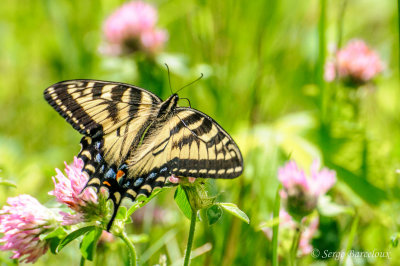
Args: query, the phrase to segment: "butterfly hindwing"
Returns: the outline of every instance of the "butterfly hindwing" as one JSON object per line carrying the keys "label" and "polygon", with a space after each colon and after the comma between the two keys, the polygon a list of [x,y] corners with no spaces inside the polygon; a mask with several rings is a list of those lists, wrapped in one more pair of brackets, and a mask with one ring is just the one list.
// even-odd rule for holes
{"label": "butterfly hindwing", "polygon": [[171,172],[177,176],[205,178],[233,178],[238,176],[242,173],[243,167],[243,163],[242,156],[239,149],[236,144],[226,131],[213,119],[199,111],[191,108],[177,108],[174,120],[179,122],[174,124],[174,128],[170,130],[175,133],[172,137],[170,160],[175,165]]}
{"label": "butterfly hindwing", "polygon": [[131,155],[126,162],[128,166],[128,176],[141,181],[141,187],[135,187],[135,194],[150,194],[155,187],[163,187],[167,177],[173,174],[177,176],[201,178],[233,178],[238,176],[242,173],[243,167],[243,162],[241,153],[234,141],[213,119],[194,109],[190,108],[177,108],[174,113],[161,125],[150,128],[137,152]]}

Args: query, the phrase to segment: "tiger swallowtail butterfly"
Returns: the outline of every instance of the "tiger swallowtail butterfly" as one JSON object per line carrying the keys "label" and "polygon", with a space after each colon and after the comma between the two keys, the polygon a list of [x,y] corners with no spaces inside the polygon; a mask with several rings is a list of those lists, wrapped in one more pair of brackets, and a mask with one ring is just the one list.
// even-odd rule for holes
{"label": "tiger swallowtail butterfly", "polygon": [[48,103],[78,131],[84,135],[81,141],[81,150],[78,156],[84,163],[83,171],[88,174],[89,179],[85,187],[93,187],[98,191],[100,187],[106,187],[114,206],[113,214],[107,226],[107,231],[109,231],[123,197],[128,197],[133,201],[140,195],[149,196],[153,190],[162,188],[170,175],[186,177],[203,178],[221,178],[228,179],[238,177],[243,172],[243,161],[241,153],[235,142],[223,128],[209,116],[195,109],[187,107],[178,107],[178,95],[174,94],[164,101],[154,94],[144,89],[123,83],[93,80],[71,80],[59,82],[51,86],[44,91],[44,96]]}

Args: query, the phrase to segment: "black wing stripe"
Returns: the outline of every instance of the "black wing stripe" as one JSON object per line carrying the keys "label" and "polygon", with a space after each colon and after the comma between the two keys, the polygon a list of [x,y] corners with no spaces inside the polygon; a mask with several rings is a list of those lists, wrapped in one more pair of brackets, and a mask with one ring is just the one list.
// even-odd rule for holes
{"label": "black wing stripe", "polygon": [[[105,102],[106,103],[123,103],[137,105],[153,105],[153,103],[151,104],[143,103],[139,100],[131,100],[131,96],[127,99],[121,97],[124,95],[121,95],[120,101],[113,101],[109,99],[103,98],[101,98],[102,94],[95,96],[94,96],[93,92],[83,94],[84,90],[80,92],[75,92],[70,94],[73,95],[78,94],[80,95],[75,97],[77,98],[86,99],[85,101],[81,101],[81,104],[85,104],[90,102],[94,100],[101,100]],[[126,89],[130,91],[130,95],[135,94],[138,94],[142,91],[136,91],[132,89]],[[157,101],[153,98],[150,99],[157,104]],[[141,97],[137,97],[133,99],[142,99]],[[62,88],[57,88],[60,89],[64,89]],[[110,96],[113,97],[115,96]]]}
{"label": "black wing stripe", "polygon": [[[142,97],[143,97],[141,92],[139,93],[135,93],[133,92],[135,91],[131,90],[130,95],[130,102],[142,102]],[[139,109],[139,105],[131,105],[129,109],[129,117],[134,117],[137,113]]]}
{"label": "black wing stripe", "polygon": [[190,130],[196,135],[200,137],[201,136],[205,134],[207,134],[211,131],[212,127],[212,123],[208,118],[204,117],[202,123],[196,128]]}
{"label": "black wing stripe", "polygon": [[179,112],[177,115],[181,121],[181,123],[179,123],[174,127],[170,130],[170,135],[172,135],[178,132],[183,128],[187,127],[198,122],[201,118],[202,117],[195,113],[194,113],[184,118],[183,119],[179,117]]}
{"label": "black wing stripe", "polygon": [[[48,88],[52,88],[55,90],[64,90],[73,86],[71,88],[75,89],[75,94],[76,92],[83,93],[87,89],[92,89],[96,93],[96,97],[100,97],[103,92],[103,88],[106,86],[113,86],[114,88],[118,86],[124,90],[124,93],[127,89],[131,90],[131,93],[142,92],[149,96],[153,99],[154,103],[161,103],[161,99],[156,95],[149,91],[133,85],[124,83],[106,81],[98,80],[70,80],[66,81],[62,81],[55,84]],[[87,85],[91,84],[91,86]]]}
{"label": "black wing stripe", "polygon": [[[54,92],[51,94],[45,94],[45,98],[50,104],[54,108],[78,131],[82,134],[87,134],[86,130],[100,127],[100,125],[96,123],[74,99],[65,91],[61,91],[58,93]],[[79,126],[83,124],[75,117],[74,112],[81,115],[86,116],[85,123],[86,127],[82,128]],[[74,111],[68,110],[64,110],[61,108],[67,108],[64,106],[69,106],[69,109],[71,109]]]}
{"label": "black wing stripe", "polygon": [[[187,169],[180,169],[179,167],[177,171],[172,173],[178,176],[192,177],[199,178],[217,178],[230,179],[238,176],[242,173],[243,167],[234,160],[229,160],[221,159],[215,161],[215,168],[207,168],[208,159],[203,160],[183,159],[177,157],[173,160],[178,160],[180,165],[189,165],[196,168],[200,170],[196,173],[191,173],[190,175],[186,175]],[[226,170],[224,174],[217,174],[222,169]],[[201,169],[206,169],[208,172],[200,172]]]}
{"label": "black wing stripe", "polygon": [[[93,97],[93,99],[96,99],[101,97],[102,93],[103,86],[95,86],[92,88],[92,92],[91,93]],[[83,90],[82,91],[83,93]]]}

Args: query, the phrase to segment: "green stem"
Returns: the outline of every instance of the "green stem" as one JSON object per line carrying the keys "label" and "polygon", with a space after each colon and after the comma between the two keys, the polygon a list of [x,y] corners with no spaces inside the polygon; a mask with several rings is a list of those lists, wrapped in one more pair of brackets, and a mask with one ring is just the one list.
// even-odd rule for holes
{"label": "green stem", "polygon": [[[337,30],[337,45],[336,49],[340,49],[342,45],[343,31],[344,18],[348,0],[343,0],[341,5],[338,19]],[[336,73],[338,73],[337,71]]]}
{"label": "green stem", "polygon": [[86,261],[84,257],[82,255],[80,261],[80,266],[84,266],[85,265],[85,261]]}
{"label": "green stem", "polygon": [[323,122],[325,123],[329,114],[328,111],[329,97],[330,93],[326,89],[324,78],[324,72],[326,43],[325,41],[326,9],[326,0],[320,0],[320,15],[318,27],[318,57],[316,73],[316,78],[317,84],[320,90],[321,99],[320,100]]}
{"label": "green stem", "polygon": [[191,250],[192,248],[194,235],[196,222],[197,213],[198,212],[192,209],[191,218],[190,228],[187,245],[184,261],[184,266],[188,266],[189,265]]}
{"label": "green stem", "polygon": [[295,236],[294,234],[292,245],[290,251],[290,264],[291,266],[295,266],[297,263],[296,258],[297,260],[297,252],[300,239],[301,235],[301,231],[300,224],[296,229]]}
{"label": "green stem", "polygon": [[134,246],[130,239],[128,237],[125,231],[123,231],[123,232],[120,236],[120,238],[124,241],[127,246],[129,250],[129,258],[130,262],[129,265],[132,266],[136,266],[137,264],[136,255],[136,251]]}
{"label": "green stem", "polygon": [[[273,227],[272,246],[272,264],[273,266],[277,266],[278,264],[278,239],[279,227],[279,223],[276,223]],[[273,219],[274,221],[277,217],[279,220],[280,202],[280,196],[279,191],[281,190],[282,186],[280,183],[277,189],[275,200],[273,212]]]}
{"label": "green stem", "polygon": [[360,218],[358,214],[356,213],[352,223],[350,231],[347,245],[346,249],[345,256],[342,261],[344,263],[346,262],[346,258],[348,253],[353,245],[354,238],[357,231],[359,220]]}
{"label": "green stem", "polygon": [[397,46],[398,50],[398,57],[399,63],[398,61],[399,66],[398,64],[399,70],[398,68],[399,72],[399,80],[400,78],[400,0],[397,1],[398,12],[397,14],[398,18],[397,16],[398,22],[398,48]]}

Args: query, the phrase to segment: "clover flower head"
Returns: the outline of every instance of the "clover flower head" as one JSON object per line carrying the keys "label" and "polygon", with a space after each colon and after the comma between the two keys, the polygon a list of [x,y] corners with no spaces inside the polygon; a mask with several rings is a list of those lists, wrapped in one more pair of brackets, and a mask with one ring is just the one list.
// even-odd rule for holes
{"label": "clover flower head", "polygon": [[278,176],[279,181],[283,184],[283,188],[280,192],[281,197],[285,200],[287,209],[291,215],[297,218],[301,218],[310,213],[315,209],[319,197],[327,192],[336,182],[336,173],[333,171],[326,168],[320,170],[320,164],[317,160],[312,163],[309,177],[307,176],[303,170],[299,168],[294,161],[290,161],[283,167],[279,169]]}
{"label": "clover flower head", "polygon": [[117,55],[130,53],[138,51],[143,51],[149,54],[153,54],[161,50],[168,37],[167,31],[156,28],[156,23],[158,19],[157,10],[152,6],[141,1],[133,1],[123,5],[107,18],[104,24],[103,30],[107,43],[101,50],[103,53],[108,54]]}
{"label": "clover flower head", "polygon": [[28,195],[20,195],[16,197],[8,198],[7,202],[9,206],[5,205],[0,211],[0,233],[5,235],[0,239],[0,243],[4,243],[0,247],[1,250],[6,251],[11,251],[15,254],[10,258],[15,259],[19,259],[23,262],[29,263],[33,263],[48,250],[48,243],[44,240],[40,240],[39,236],[44,233],[54,230],[55,226],[59,223],[60,217],[41,204],[34,198]]}
{"label": "clover flower head", "polygon": [[88,178],[86,174],[82,172],[83,162],[81,159],[75,157],[72,165],[65,164],[65,172],[67,177],[58,169],[56,169],[57,175],[52,178],[55,186],[54,190],[49,192],[49,194],[55,196],[58,202],[65,204],[72,210],[76,212],[76,214],[71,214],[64,212],[59,212],[63,217],[63,225],[69,225],[81,222],[85,220],[85,213],[88,206],[96,205],[98,202],[98,197],[94,190],[90,188],[83,190],[88,180]]}
{"label": "clover flower head", "polygon": [[384,64],[377,53],[369,48],[365,42],[361,40],[351,40],[345,47],[337,51],[333,60],[330,60],[326,62],[324,77],[326,81],[331,82],[337,77],[341,79],[352,81],[359,84],[365,83],[373,79],[378,74],[384,70]]}

